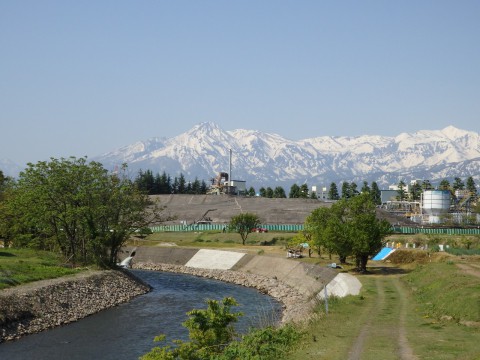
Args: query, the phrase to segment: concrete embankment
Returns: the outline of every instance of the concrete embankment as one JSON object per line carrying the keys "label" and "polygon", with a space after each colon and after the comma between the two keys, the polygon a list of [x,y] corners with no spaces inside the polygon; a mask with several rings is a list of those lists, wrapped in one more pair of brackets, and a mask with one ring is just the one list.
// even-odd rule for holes
{"label": "concrete embankment", "polygon": [[244,286],[252,287],[275,298],[284,304],[283,321],[302,321],[309,317],[313,306],[323,298],[325,286],[329,295],[341,297],[348,295],[357,295],[361,288],[361,283],[354,276],[329,268],[318,266],[280,257],[253,255],[237,251],[231,251],[153,247],[139,247],[136,252],[134,268],[176,272],[211,278]]}
{"label": "concrete embankment", "polygon": [[110,271],[91,271],[83,272],[73,276],[41,281],[0,291],[0,342],[17,338],[27,334],[37,333],[46,329],[76,321],[87,316],[127,301],[136,296],[147,292],[151,289],[125,272],[109,270]]}

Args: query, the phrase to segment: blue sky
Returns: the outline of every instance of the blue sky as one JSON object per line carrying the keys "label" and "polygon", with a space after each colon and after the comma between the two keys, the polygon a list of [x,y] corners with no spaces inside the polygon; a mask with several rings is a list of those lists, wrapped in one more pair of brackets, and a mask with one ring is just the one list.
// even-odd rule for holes
{"label": "blue sky", "polygon": [[96,1],[0,0],[0,159],[9,159],[21,164],[55,157],[96,156],[125,145],[152,137],[175,136],[202,122],[215,122],[225,130],[243,128],[278,134],[294,140],[318,136],[394,135],[426,129],[441,129],[450,125],[480,133],[480,1],[285,1],[279,0],[211,1],[207,0],[183,1]]}

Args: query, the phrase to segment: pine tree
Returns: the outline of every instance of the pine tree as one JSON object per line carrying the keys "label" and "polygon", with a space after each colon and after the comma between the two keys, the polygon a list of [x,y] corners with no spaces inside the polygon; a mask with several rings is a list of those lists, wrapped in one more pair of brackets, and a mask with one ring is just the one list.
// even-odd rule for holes
{"label": "pine tree", "polygon": [[329,191],[328,194],[328,199],[331,200],[339,200],[339,195],[336,183],[332,182],[330,185]]}

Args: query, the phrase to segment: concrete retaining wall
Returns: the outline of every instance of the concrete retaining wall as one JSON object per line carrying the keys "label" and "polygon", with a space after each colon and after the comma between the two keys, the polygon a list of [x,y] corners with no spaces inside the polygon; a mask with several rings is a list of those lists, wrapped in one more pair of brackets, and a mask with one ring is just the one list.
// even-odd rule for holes
{"label": "concrete retaining wall", "polygon": [[323,298],[325,286],[329,296],[359,295],[361,284],[358,279],[349,274],[341,273],[337,270],[305,263],[291,259],[269,256],[252,255],[239,251],[231,251],[153,247],[137,247],[133,268],[137,268],[184,273],[211,278],[255,288],[281,301],[284,305],[283,321],[302,321],[310,316],[312,307]]}

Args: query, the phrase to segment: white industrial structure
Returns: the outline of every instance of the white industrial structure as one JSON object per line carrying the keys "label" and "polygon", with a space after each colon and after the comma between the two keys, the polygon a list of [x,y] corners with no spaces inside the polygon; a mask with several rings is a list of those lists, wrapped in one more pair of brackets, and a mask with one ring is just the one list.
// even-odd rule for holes
{"label": "white industrial structure", "polygon": [[441,222],[441,216],[448,213],[450,211],[452,200],[450,191],[446,190],[427,190],[422,193],[421,205],[422,213],[428,215],[428,223],[437,224]]}

